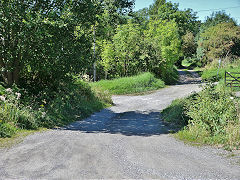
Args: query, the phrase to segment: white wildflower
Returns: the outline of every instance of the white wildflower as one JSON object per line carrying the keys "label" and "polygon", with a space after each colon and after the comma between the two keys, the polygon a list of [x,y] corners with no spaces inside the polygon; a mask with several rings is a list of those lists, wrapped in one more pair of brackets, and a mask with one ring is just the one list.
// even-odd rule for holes
{"label": "white wildflower", "polygon": [[231,100],[235,99],[233,98],[235,97],[230,97]]}
{"label": "white wildflower", "polygon": [[4,96],[0,96],[0,99],[1,101],[5,101],[6,100]]}
{"label": "white wildflower", "polygon": [[21,94],[16,92],[15,94],[17,97],[17,99],[20,99],[21,95]]}
{"label": "white wildflower", "polygon": [[11,93],[12,93],[12,89],[10,88],[8,88],[7,87],[6,92]]}
{"label": "white wildflower", "polygon": [[42,118],[44,118],[46,116],[46,112],[42,112]]}

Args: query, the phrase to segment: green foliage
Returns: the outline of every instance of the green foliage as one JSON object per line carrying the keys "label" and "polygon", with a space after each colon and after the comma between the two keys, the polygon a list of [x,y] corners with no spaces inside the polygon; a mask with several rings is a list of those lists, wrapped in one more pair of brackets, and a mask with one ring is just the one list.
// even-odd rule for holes
{"label": "green foliage", "polygon": [[232,24],[237,25],[236,21],[223,11],[217,11],[219,12],[214,12],[209,16],[207,16],[207,18],[203,24],[201,26],[200,31],[202,32],[207,29],[213,26],[216,26],[217,24],[224,23],[234,23]]}
{"label": "green foliage", "polygon": [[223,90],[219,90],[217,91],[214,86],[210,84],[210,85],[205,87],[203,91],[198,94],[191,99],[190,103],[187,104],[186,108],[187,110],[185,114],[191,118],[190,123],[194,125],[195,124],[201,125],[204,128],[212,135],[214,136],[215,135],[222,134],[226,133],[224,128],[222,127],[226,127],[228,123],[237,123],[238,119],[238,116],[236,107],[234,102],[231,98],[230,99],[231,95],[228,91]]}
{"label": "green foliage", "polygon": [[105,93],[104,95],[98,91],[97,93],[93,92],[88,84],[80,80],[76,80],[78,81],[74,84],[64,84],[58,92],[53,100],[45,105],[43,106],[46,110],[42,117],[41,122],[43,127],[48,127],[61,126],[80,119],[84,118],[88,116],[94,112],[98,111],[105,107],[111,103],[111,97]]}
{"label": "green foliage", "polygon": [[185,58],[182,62],[181,65],[186,68],[191,69],[193,69],[195,67],[201,67],[201,63],[198,58],[194,57],[190,58],[192,57],[187,57],[189,58]]}
{"label": "green foliage", "polygon": [[211,85],[206,87],[203,91],[191,99],[193,100],[189,102],[186,107],[186,115],[190,117],[189,126],[179,135],[187,137],[198,142],[212,144],[222,144],[229,148],[240,148],[239,127],[239,114],[238,110],[239,106],[239,98],[235,97],[227,91],[221,89],[215,90],[215,86]]}
{"label": "green foliage", "polygon": [[16,132],[17,131],[16,127],[10,124],[6,123],[0,123],[0,138],[4,138],[13,136]]}
{"label": "green foliage", "polygon": [[118,77],[134,75],[141,71],[139,65],[140,67],[141,62],[136,60],[140,59],[139,58],[139,54],[141,39],[142,39],[141,32],[139,25],[132,22],[134,21],[130,20],[127,23],[123,25],[119,25],[116,30],[116,33],[111,41],[108,41],[104,40],[101,45],[101,60],[99,63],[103,68],[105,72],[105,79],[109,76],[110,78],[114,77]]}
{"label": "green foliage", "polygon": [[196,52],[197,48],[197,44],[195,40],[194,34],[191,32],[187,32],[182,38],[183,41],[182,46],[182,50],[185,57],[193,57]]}
{"label": "green foliage", "polygon": [[2,126],[2,130],[0,127],[0,133],[2,137],[9,137],[13,135],[12,130],[17,129],[36,129],[41,127],[45,127],[50,128],[57,126],[61,126],[80,119],[84,118],[88,116],[94,112],[99,110],[107,106],[112,103],[111,98],[106,92],[99,91],[93,91],[88,84],[77,79],[75,84],[70,83],[62,84],[63,85],[57,92],[53,92],[49,91],[42,92],[43,94],[33,98],[28,94],[26,92],[22,94],[21,100],[20,98],[21,94],[9,88],[5,90],[5,94],[1,96],[0,107],[0,123]]}
{"label": "green foliage", "polygon": [[215,26],[208,28],[205,32],[200,34],[200,37],[203,39],[199,42],[199,46],[203,48],[206,56],[207,61],[203,63],[205,64],[210,62],[214,59],[219,58],[223,58],[231,54],[231,55],[235,55],[239,56],[240,34],[240,28],[231,23],[222,23]]}
{"label": "green foliage", "polygon": [[147,27],[149,28],[145,30],[141,29],[139,25],[130,20],[127,24],[119,26],[117,29],[117,33],[113,36],[113,41],[111,42],[104,41],[102,47],[101,59],[100,63],[103,67],[106,73],[108,73],[110,77],[119,77],[135,75],[141,72],[147,71],[152,72],[169,84],[175,80],[176,80],[176,74],[174,64],[178,59],[181,54],[180,45],[181,43],[179,39],[178,29],[175,22],[170,22],[158,20],[159,21],[151,20]]}
{"label": "green foliage", "polygon": [[[12,1],[0,1],[0,17],[1,21],[0,32],[0,51],[1,49],[0,62],[1,72],[6,84],[10,86],[14,83],[24,85],[38,86],[39,89],[48,86],[54,86],[58,84],[59,80],[63,79],[70,73],[78,72],[84,69],[91,61],[90,54],[91,43],[88,34],[88,26],[94,21],[96,11],[95,4],[88,0],[80,1],[74,1],[55,0],[38,3],[36,0],[24,1],[10,0]],[[82,27],[79,29],[76,27],[78,26]]]}
{"label": "green foliage", "polygon": [[94,88],[98,88],[101,89],[105,91],[109,91],[112,94],[127,94],[144,92],[154,90],[165,87],[164,86],[164,82],[159,79],[156,79],[153,74],[149,73],[144,73],[137,76],[128,77],[120,78],[112,80],[102,80],[98,82],[93,83],[90,85]]}
{"label": "green foliage", "polygon": [[[145,40],[148,44],[147,48],[148,48],[144,54],[145,58],[150,62],[151,69],[150,70],[160,77],[167,83],[173,73],[174,69],[174,65],[177,61],[181,55],[181,48],[180,50],[181,43],[179,39],[178,29],[176,23],[172,21],[169,22],[160,20],[152,20],[154,19],[150,20],[150,21],[148,30],[146,31],[145,32],[146,39]],[[147,59],[150,58],[150,60]]]}
{"label": "green foliage", "polygon": [[29,107],[25,107],[19,103],[19,101],[21,94],[13,89],[8,88],[3,96],[1,96],[1,100],[0,105],[1,103],[0,112],[0,117],[1,115],[0,122],[3,123],[11,123],[17,127],[22,128],[30,129],[34,129],[38,127],[37,120],[37,118],[35,112],[30,109]]}
{"label": "green foliage", "polygon": [[193,32],[195,35],[198,31],[198,27],[200,23],[200,22],[196,20],[197,18],[196,13],[195,13],[190,9],[183,10],[183,11],[178,9],[178,4],[170,2],[168,2],[165,0],[156,0],[152,6],[150,6],[149,10],[149,14],[156,16],[153,18],[158,20],[160,19],[162,20],[175,21],[179,28],[179,32],[180,36],[181,36],[185,35],[188,31],[191,32]]}
{"label": "green foliage", "polygon": [[213,60],[220,57],[225,59],[225,56],[239,55],[238,53],[239,41],[236,35],[237,35],[239,30],[236,29],[238,29],[237,24],[232,18],[223,11],[219,11],[219,12],[212,13],[212,15],[208,17],[204,23],[202,23],[199,31],[196,37],[197,41],[198,41],[197,54],[197,58],[201,60],[203,66],[210,63]]}
{"label": "green foliage", "polygon": [[185,110],[186,98],[184,99],[177,99],[172,102],[170,106],[169,106],[161,112],[162,117],[164,121],[176,125],[174,126],[182,127],[188,124],[188,119],[189,119],[184,112]]}
{"label": "green foliage", "polygon": [[165,121],[181,125],[182,128],[188,121],[188,125],[182,130],[177,133],[178,138],[192,142],[204,144],[214,144],[223,145],[227,148],[232,149],[236,148],[240,148],[240,134],[239,129],[240,125],[239,118],[239,107],[240,99],[232,94],[228,91],[226,89],[218,88],[211,84],[207,84],[200,93],[191,95],[190,97],[174,101],[167,109],[163,110],[163,117]]}
{"label": "green foliage", "polygon": [[120,68],[119,75],[122,76],[126,76],[133,75],[140,71],[138,71],[137,67],[139,67],[135,64],[139,63],[136,61],[140,48],[141,36],[141,32],[139,26],[140,25],[135,24],[130,21],[129,20],[128,24],[120,26],[117,28],[117,32],[113,38],[113,42],[115,51],[115,55],[118,66]]}
{"label": "green foliage", "polygon": [[1,84],[0,86],[0,95],[6,94],[5,93],[5,89]]}

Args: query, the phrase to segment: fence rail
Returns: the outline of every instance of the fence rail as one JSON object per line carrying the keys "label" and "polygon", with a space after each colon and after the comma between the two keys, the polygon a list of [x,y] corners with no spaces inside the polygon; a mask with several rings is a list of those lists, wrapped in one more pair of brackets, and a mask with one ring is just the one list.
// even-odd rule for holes
{"label": "fence rail", "polygon": [[240,87],[240,73],[234,72],[226,72],[225,70],[225,85],[232,88],[233,87]]}

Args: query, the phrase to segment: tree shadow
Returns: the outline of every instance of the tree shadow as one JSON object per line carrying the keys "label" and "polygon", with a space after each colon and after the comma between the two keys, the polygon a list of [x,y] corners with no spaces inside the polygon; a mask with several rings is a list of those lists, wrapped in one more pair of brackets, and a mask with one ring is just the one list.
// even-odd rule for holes
{"label": "tree shadow", "polygon": [[109,109],[105,109],[100,112],[95,114],[88,118],[84,120],[75,122],[65,127],[60,129],[65,130],[78,131],[86,133],[101,133],[120,134],[128,136],[148,136],[164,134],[168,134],[172,129],[160,119],[160,112],[141,112],[133,111],[121,113],[115,113]]}
{"label": "tree shadow", "polygon": [[202,82],[202,81],[197,72],[187,72],[183,70],[178,70],[179,76],[179,80],[177,84],[179,85],[190,84],[201,84]]}

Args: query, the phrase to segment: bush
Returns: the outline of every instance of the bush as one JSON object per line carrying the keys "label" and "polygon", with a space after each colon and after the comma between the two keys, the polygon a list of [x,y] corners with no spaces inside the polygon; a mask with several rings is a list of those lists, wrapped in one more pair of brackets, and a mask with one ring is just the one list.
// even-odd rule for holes
{"label": "bush", "polygon": [[78,79],[75,84],[69,83],[61,87],[57,94],[52,101],[44,105],[42,105],[45,110],[42,114],[41,121],[41,126],[50,128],[56,126],[60,126],[65,125],[69,123],[86,117],[90,115],[94,112],[98,111],[112,103],[111,96],[104,92],[92,90],[88,83],[82,81],[82,80]]}
{"label": "bush", "polygon": [[17,131],[16,127],[7,123],[0,123],[0,137],[3,137],[4,138],[13,136],[16,132]]}
{"label": "bush", "polygon": [[163,81],[154,77],[154,75],[150,73],[144,73],[137,76],[128,77],[120,78],[112,80],[102,80],[98,82],[93,83],[90,85],[94,88],[98,88],[103,90],[104,91],[108,91],[112,94],[125,94],[138,93],[157,89],[162,88],[165,86]]}
{"label": "bush", "polygon": [[1,98],[0,105],[1,103],[0,110],[0,121],[3,123],[10,123],[16,127],[20,128],[31,129],[35,129],[38,127],[36,114],[35,113],[34,111],[27,107],[25,107],[21,104],[20,103],[20,98],[21,94],[14,88],[12,89],[8,88],[7,90],[6,88],[3,96],[1,96]]}
{"label": "bush", "polygon": [[240,148],[240,120],[239,107],[240,99],[236,97],[229,91],[225,88],[217,87],[210,83],[205,86],[201,92],[192,95],[186,98],[173,101],[173,102],[169,107],[162,111],[164,121],[172,123],[183,129],[177,133],[177,137],[183,140],[205,144],[214,144],[223,145],[227,148],[232,149],[236,148]]}
{"label": "bush", "polygon": [[231,94],[227,91],[223,90],[215,90],[215,86],[211,84],[207,85],[209,86],[204,87],[204,90],[198,94],[194,95],[196,96],[191,97],[190,101],[187,102],[186,107],[186,115],[191,118],[190,123],[191,124],[196,124],[200,125],[205,129],[212,135],[225,134],[226,132],[224,128],[225,127],[230,123],[237,123],[238,119],[237,109],[235,103],[231,98]]}
{"label": "bush", "polygon": [[203,91],[193,96],[186,102],[185,109],[185,114],[190,118],[188,126],[183,131],[179,133],[180,137],[196,141],[197,142],[211,144],[222,144],[229,148],[240,148],[239,125],[240,127],[239,114],[238,110],[239,108],[239,98],[233,96],[230,92],[225,89],[216,89],[215,85],[210,84],[205,87]]}

